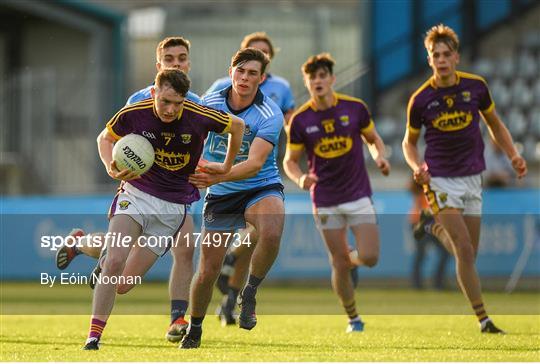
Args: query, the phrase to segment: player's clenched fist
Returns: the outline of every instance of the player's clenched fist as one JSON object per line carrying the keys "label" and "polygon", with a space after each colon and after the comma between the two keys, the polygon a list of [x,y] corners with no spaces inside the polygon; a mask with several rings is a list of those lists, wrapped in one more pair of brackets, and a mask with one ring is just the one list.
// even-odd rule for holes
{"label": "player's clenched fist", "polygon": [[428,184],[429,182],[431,177],[428,171],[428,167],[424,164],[413,172],[413,177],[416,183],[421,184],[419,185]]}
{"label": "player's clenched fist", "polygon": [[390,163],[385,158],[381,157],[379,157],[375,162],[377,166],[381,172],[384,176],[388,176],[390,172]]}
{"label": "player's clenched fist", "polygon": [[315,184],[318,180],[317,176],[316,176],[312,174],[303,174],[298,180],[298,184],[300,188],[307,190],[309,190],[313,184]]}
{"label": "player's clenched fist", "polygon": [[518,178],[522,178],[526,175],[528,170],[527,168],[527,164],[525,160],[522,156],[518,154],[511,159],[512,166],[516,173]]}

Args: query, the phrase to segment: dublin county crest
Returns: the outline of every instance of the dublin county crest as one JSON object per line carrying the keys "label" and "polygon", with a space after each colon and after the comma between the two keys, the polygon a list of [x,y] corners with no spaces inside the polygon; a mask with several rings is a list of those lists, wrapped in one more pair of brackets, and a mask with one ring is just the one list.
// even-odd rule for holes
{"label": "dublin county crest", "polygon": [[215,221],[215,219],[214,215],[210,212],[204,215],[204,217],[205,221],[210,223],[211,222]]}

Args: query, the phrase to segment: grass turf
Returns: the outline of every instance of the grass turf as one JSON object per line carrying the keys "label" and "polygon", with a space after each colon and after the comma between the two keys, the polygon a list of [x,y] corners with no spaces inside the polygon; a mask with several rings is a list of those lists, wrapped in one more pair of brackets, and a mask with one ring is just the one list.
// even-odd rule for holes
{"label": "grass turf", "polygon": [[[234,327],[221,328],[215,316],[208,316],[205,321],[202,347],[196,350],[178,350],[176,345],[168,343],[164,337],[168,321],[167,289],[165,284],[144,284],[127,295],[118,297],[117,304],[105,330],[101,350],[97,352],[81,351],[89,324],[90,293],[86,287],[72,286],[54,291],[45,291],[49,296],[36,294],[36,285],[19,283],[2,283],[1,345],[0,360],[5,361],[540,361],[540,295],[533,293],[521,293],[510,295],[489,292],[485,296],[488,310],[498,325],[507,331],[507,335],[481,335],[474,316],[465,313],[470,310],[459,292],[418,292],[403,290],[359,289],[357,295],[358,306],[366,324],[365,333],[345,334],[346,320],[333,293],[328,288],[294,288],[262,287],[259,297],[259,325],[250,332]],[[214,309],[214,301],[209,311]]]}

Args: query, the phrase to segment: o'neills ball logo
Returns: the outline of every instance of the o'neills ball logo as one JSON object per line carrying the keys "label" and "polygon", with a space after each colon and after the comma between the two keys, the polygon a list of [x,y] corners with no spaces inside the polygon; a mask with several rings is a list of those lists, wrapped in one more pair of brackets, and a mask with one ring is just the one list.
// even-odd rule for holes
{"label": "o'neills ball logo", "polygon": [[126,145],[126,146],[123,147],[122,152],[123,152],[125,157],[130,160],[138,166],[141,170],[145,169],[146,165],[142,159]]}
{"label": "o'neills ball logo", "polygon": [[317,156],[328,159],[333,158],[339,157],[345,154],[351,150],[353,142],[351,138],[347,136],[336,136],[332,137],[325,137],[321,138],[314,148],[314,152]]}
{"label": "o'neills ball logo", "polygon": [[448,113],[446,112],[442,113],[434,120],[432,124],[434,128],[447,132],[460,130],[466,128],[472,121],[473,117],[471,112],[457,111]]}
{"label": "o'neills ball logo", "polygon": [[181,153],[167,152],[162,149],[157,149],[155,153],[155,163],[159,166],[166,169],[171,171],[175,171],[180,169],[184,167],[189,163],[190,159],[190,153]]}

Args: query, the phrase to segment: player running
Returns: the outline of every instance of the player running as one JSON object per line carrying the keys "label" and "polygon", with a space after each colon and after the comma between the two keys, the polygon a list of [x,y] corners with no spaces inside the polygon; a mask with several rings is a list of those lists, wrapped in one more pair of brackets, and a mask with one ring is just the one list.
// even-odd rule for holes
{"label": "player running", "polygon": [[[259,86],[264,80],[265,69],[269,62],[268,57],[258,49],[246,48],[239,51],[233,56],[229,70],[233,86],[203,96],[202,104],[235,114],[245,120],[246,126],[241,150],[231,172],[222,175],[201,173],[190,176],[190,181],[200,188],[210,186],[205,199],[203,236],[211,242],[222,242],[217,244],[202,244],[199,265],[191,287],[191,316],[189,329],[181,344],[182,349],[196,348],[200,346],[202,333],[202,325],[212,294],[214,284],[219,274],[227,248],[226,241],[231,242],[229,236],[236,230],[245,227],[246,221],[253,225],[258,233],[259,239],[252,256],[249,277],[247,282],[239,296],[238,302],[241,307],[239,322],[241,328],[251,330],[257,323],[255,307],[257,289],[270,269],[278,253],[284,220],[283,188],[276,163],[275,152],[283,121],[283,114],[277,105],[260,91]],[[210,133],[205,148],[204,158],[210,161],[218,162],[223,160],[227,140],[218,134]]]}
{"label": "player running", "polygon": [[[363,141],[367,145],[374,160],[383,175],[389,175],[390,166],[385,157],[385,150],[383,142],[375,129],[373,121],[365,103],[359,99],[336,93],[333,88],[336,78],[333,72],[334,61],[327,52],[309,58],[302,67],[304,82],[312,98],[292,115],[286,155],[283,164],[288,177],[304,189],[310,190],[315,221],[327,248],[332,269],[332,285],[350,319],[346,332],[363,332],[364,324],[357,312],[350,270],[359,265],[371,267],[376,266],[379,256],[379,235],[375,211],[371,199],[372,192],[363,156]],[[355,237],[356,245],[355,254],[349,254],[347,239],[347,226],[351,229]],[[304,150],[307,155],[309,173],[304,173],[298,165]]]}
{"label": "player running", "polygon": [[[253,226],[247,223],[247,228],[239,231],[241,241],[249,234],[250,246],[243,244],[231,247],[225,257],[223,266],[217,281],[216,285],[224,296],[217,310],[222,325],[236,325],[234,312],[238,295],[247,278],[251,256],[257,241],[257,233]],[[293,95],[288,81],[277,75],[269,73],[267,66],[264,80],[259,87],[262,93],[272,99],[280,108],[284,115],[285,125],[287,125],[295,107]],[[241,43],[240,49],[252,47],[260,50],[272,60],[275,56],[276,50],[270,37],[264,32],[255,32],[245,36]],[[231,85],[231,78],[227,76],[216,80],[206,93],[210,93],[221,90]],[[285,154],[279,147],[287,143],[281,141],[286,135],[280,135],[278,156]]]}
{"label": "player running", "polygon": [[[448,26],[441,24],[431,28],[425,36],[424,43],[433,75],[411,96],[407,111],[407,128],[403,142],[403,152],[416,182],[422,184],[437,223],[427,225],[424,229],[438,238],[455,257],[458,284],[471,305],[479,321],[482,333],[503,333],[488,316],[483,302],[479,277],[475,266],[480,234],[482,202],[481,173],[485,168],[483,152],[484,148],[480,126],[480,114],[494,141],[504,150],[519,178],[525,177],[527,170],[526,163],[514,146],[511,135],[497,114],[486,82],[482,77],[455,70],[460,60],[458,35]],[[417,144],[422,126],[426,128],[424,139],[426,143],[425,163],[421,163]]]}
{"label": "player running", "polygon": [[[124,107],[110,121],[98,137],[98,151],[101,159],[111,177],[123,181],[111,206],[108,232],[117,237],[107,248],[102,264],[101,277],[105,282],[97,281],[94,292],[91,324],[84,350],[98,350],[101,336],[114,304],[117,286],[106,282],[112,277],[127,276],[143,276],[156,260],[168,250],[169,246],[154,246],[139,244],[139,238],[151,236],[164,237],[174,236],[180,229],[185,217],[186,206],[200,198],[197,188],[188,181],[188,174],[193,173],[202,152],[204,140],[210,131],[231,134],[231,139],[223,163],[211,163],[206,166],[207,173],[225,173],[229,171],[240,147],[244,124],[241,119],[228,114],[198,105],[185,99],[190,83],[189,79],[183,71],[172,69],[164,69],[157,74],[155,84],[151,91],[152,98]],[[132,133],[145,136],[153,145],[156,155],[154,164],[148,172],[138,178],[128,170],[118,171],[112,159],[112,150],[115,142],[123,136]],[[120,244],[121,237],[129,237],[133,245]]]}
{"label": "player running", "polygon": [[[189,297],[189,288],[193,274],[193,262],[194,246],[187,243],[184,237],[193,235],[194,227],[193,220],[188,205],[184,224],[177,235],[175,244],[171,248],[173,259],[169,281],[169,294],[171,302],[171,318],[169,327],[165,337],[172,342],[179,342],[187,330],[188,324],[184,317],[187,310]],[[156,68],[158,72],[163,69],[170,68],[180,69],[187,74],[190,69],[190,62],[189,53],[191,45],[189,41],[182,37],[167,37],[160,42],[156,49]],[[102,249],[98,247],[83,246],[79,248],[64,246],[57,252],[56,259],[57,267],[62,270],[67,268],[71,261],[79,254],[84,254],[97,259],[100,255]],[[144,100],[150,99],[153,84],[136,92],[128,98],[127,105]],[[77,238],[84,236],[89,240],[99,235],[104,237],[104,233],[98,233],[86,234],[82,229],[76,228],[71,231],[70,236]],[[128,292],[134,285],[126,282],[118,286],[117,292],[122,294]],[[99,261],[89,280],[92,289],[95,283],[92,278],[100,274],[101,268]],[[186,99],[200,104],[200,97],[191,91],[187,92]]]}

